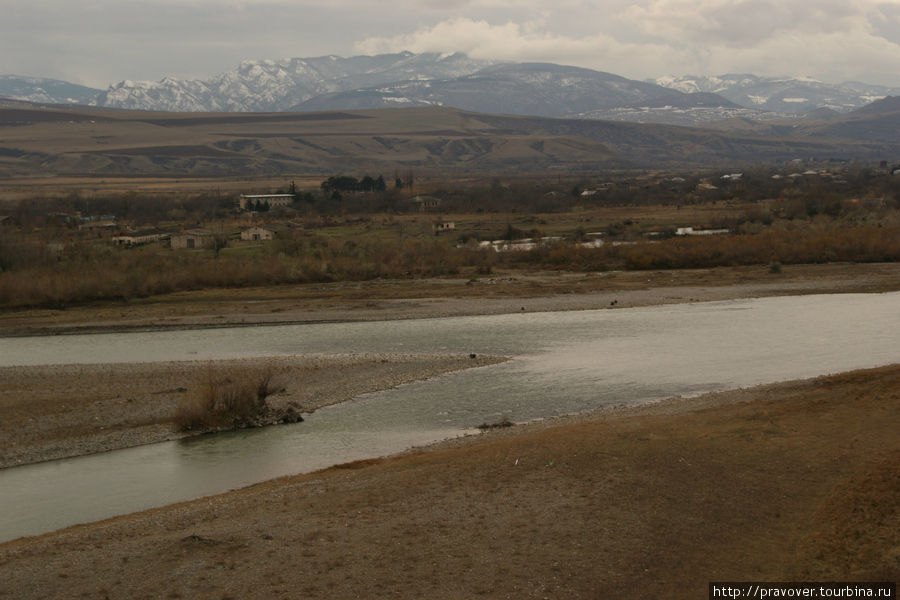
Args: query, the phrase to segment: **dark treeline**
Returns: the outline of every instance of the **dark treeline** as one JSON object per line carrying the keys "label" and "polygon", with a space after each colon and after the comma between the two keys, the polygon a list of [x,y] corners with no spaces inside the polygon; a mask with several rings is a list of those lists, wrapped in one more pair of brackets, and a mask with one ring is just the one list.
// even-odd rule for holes
{"label": "dark treeline", "polygon": [[[429,188],[427,194],[440,199],[440,205],[432,212],[449,213],[555,213],[580,208],[616,206],[662,206],[691,205],[726,201],[757,202],[776,199],[786,212],[775,216],[794,218],[822,214],[836,216],[847,209],[848,200],[855,199],[861,202],[877,201],[888,207],[900,205],[900,176],[865,168],[848,167],[831,177],[812,175],[773,179],[773,168],[758,168],[744,171],[739,180],[722,180],[721,173],[655,177],[621,174],[573,178],[569,176],[505,180],[498,178],[483,182],[446,182]],[[237,210],[237,195],[216,192],[180,195],[130,192],[114,195],[88,194],[73,192],[65,196],[33,198],[3,207],[0,213],[13,216],[24,227],[45,224],[47,216],[56,213],[91,215],[111,215],[137,226],[150,226],[173,221],[184,223],[208,221],[227,216]],[[400,185],[387,186],[383,177],[334,175],[323,181],[317,191],[299,190],[292,184],[287,190],[297,198],[292,206],[271,210],[275,216],[304,216],[377,213],[406,213],[420,210],[411,201],[415,194],[409,184],[398,178]],[[286,193],[283,188],[269,193]]]}
{"label": "dark treeline", "polygon": [[168,221],[197,222],[227,216],[235,208],[235,198],[230,195],[214,193],[175,196],[161,194],[129,192],[114,195],[88,194],[73,192],[65,196],[53,197],[39,197],[20,201],[3,209],[4,213],[14,217],[23,229],[30,226],[56,223],[74,225],[64,220],[47,218],[59,214],[90,216],[97,215],[108,215],[139,225],[151,225]]}
{"label": "dark treeline", "polygon": [[321,187],[323,191],[328,192],[338,191],[339,192],[353,191],[368,192],[383,192],[387,190],[387,185],[382,175],[373,179],[370,175],[366,175],[360,180],[350,176],[333,176],[322,182]]}

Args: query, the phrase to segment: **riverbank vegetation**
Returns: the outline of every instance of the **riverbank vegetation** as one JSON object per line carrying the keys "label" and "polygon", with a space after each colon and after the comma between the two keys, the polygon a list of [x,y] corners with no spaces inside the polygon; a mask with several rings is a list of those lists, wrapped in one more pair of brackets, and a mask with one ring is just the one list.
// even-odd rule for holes
{"label": "riverbank vegetation", "polygon": [[[900,176],[871,169],[847,168],[787,175],[766,170],[720,176],[624,175],[610,181],[582,178],[477,182],[416,181],[419,186],[328,194],[331,188],[300,192],[291,182],[297,201],[262,212],[239,211],[233,196],[201,195],[179,200],[132,193],[122,196],[87,198],[79,192],[7,206],[0,246],[0,308],[64,307],[80,303],[122,301],[188,290],[381,279],[414,279],[424,277],[478,277],[502,270],[608,271],[841,262],[900,262]],[[168,238],[201,227],[211,244],[176,250]],[[273,239],[257,239],[241,234],[255,227],[271,232]],[[132,241],[149,233],[152,243]]]}
{"label": "riverbank vegetation", "polygon": [[180,400],[173,419],[176,430],[184,432],[204,432],[263,426],[281,423],[293,423],[302,421],[298,405],[291,403],[276,409],[266,400],[270,396],[285,389],[276,382],[272,367],[219,370],[210,367],[203,385]]}

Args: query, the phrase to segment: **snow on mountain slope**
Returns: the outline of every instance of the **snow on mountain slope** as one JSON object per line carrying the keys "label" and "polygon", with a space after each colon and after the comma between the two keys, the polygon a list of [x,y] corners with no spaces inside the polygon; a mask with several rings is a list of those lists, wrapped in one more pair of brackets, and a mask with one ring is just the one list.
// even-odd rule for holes
{"label": "snow on mountain slope", "polygon": [[99,90],[54,79],[34,77],[25,77],[13,75],[1,75],[0,80],[0,97],[37,103],[58,104],[70,104],[85,103],[98,94]]}
{"label": "snow on mountain slope", "polygon": [[703,92],[716,93],[744,107],[781,113],[802,114],[821,108],[827,108],[840,112],[848,112],[886,96],[900,94],[900,89],[852,82],[831,85],[808,77],[785,78],[761,77],[745,74],[728,74],[717,76],[665,76],[653,81],[659,85],[686,93]]}
{"label": "snow on mountain slope", "polygon": [[474,72],[492,63],[473,60],[463,55],[416,54],[405,53],[345,58],[331,56],[274,60],[244,61],[236,69],[205,80],[180,80],[165,78],[158,82],[122,81],[98,96],[92,104],[106,107],[195,112],[204,111],[265,112],[283,111],[316,96],[402,80],[419,79],[452,78]]}

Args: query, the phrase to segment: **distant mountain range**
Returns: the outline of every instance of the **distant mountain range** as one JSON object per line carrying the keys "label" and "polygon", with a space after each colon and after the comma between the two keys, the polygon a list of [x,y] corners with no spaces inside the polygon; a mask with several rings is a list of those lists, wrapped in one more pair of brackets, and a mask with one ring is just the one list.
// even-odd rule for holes
{"label": "distant mountain range", "polygon": [[782,79],[742,75],[665,77],[654,81],[638,81],[594,70],[544,63],[501,63],[471,59],[464,54],[402,53],[373,56],[300,58],[242,62],[237,69],[207,79],[183,80],[168,77],[156,82],[125,80],[103,91],[49,79],[0,76],[0,97],[50,104],[85,104],[98,107],[175,112],[296,112],[330,110],[357,110],[388,107],[443,106],[483,113],[693,125],[736,119],[768,120],[812,113],[815,118],[849,112],[884,97],[900,95],[900,89],[859,83],[827,84],[806,78]]}
{"label": "distant mountain range", "polygon": [[37,103],[58,104],[88,104],[97,97],[100,91],[95,89],[54,79],[8,75],[0,75],[0,97]]}

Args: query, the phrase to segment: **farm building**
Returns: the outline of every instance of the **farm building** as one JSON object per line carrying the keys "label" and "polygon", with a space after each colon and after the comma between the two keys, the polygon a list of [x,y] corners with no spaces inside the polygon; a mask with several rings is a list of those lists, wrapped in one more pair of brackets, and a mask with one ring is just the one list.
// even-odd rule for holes
{"label": "farm building", "polygon": [[451,231],[455,229],[455,222],[451,221],[436,221],[432,223],[432,228],[436,236],[441,233]]}
{"label": "farm building", "polygon": [[720,235],[728,234],[731,230],[727,229],[695,229],[692,227],[680,227],[676,229],[675,235],[680,236],[697,236]]}
{"label": "farm building", "polygon": [[441,199],[432,196],[422,195],[418,195],[410,200],[411,204],[421,212],[436,208],[441,204]]}
{"label": "farm building", "polygon": [[261,206],[266,206],[269,208],[290,206],[295,200],[294,194],[271,194],[249,195],[241,194],[238,201],[239,207],[243,210],[255,210]]}
{"label": "farm building", "polygon": [[249,241],[270,240],[276,238],[276,233],[273,229],[257,226],[241,231],[241,240]]}
{"label": "farm building", "polygon": [[112,215],[103,215],[101,216],[96,216],[80,217],[80,222],[77,227],[81,230],[112,229],[117,228],[116,217]]}
{"label": "farm building", "polygon": [[112,237],[112,242],[117,245],[129,247],[134,246],[154,243],[170,237],[170,233],[160,232],[135,232],[133,233],[125,233]]}
{"label": "farm building", "polygon": [[200,229],[196,229],[177,234],[171,235],[171,249],[179,249],[212,248],[215,244],[215,239],[214,235],[211,231]]}

